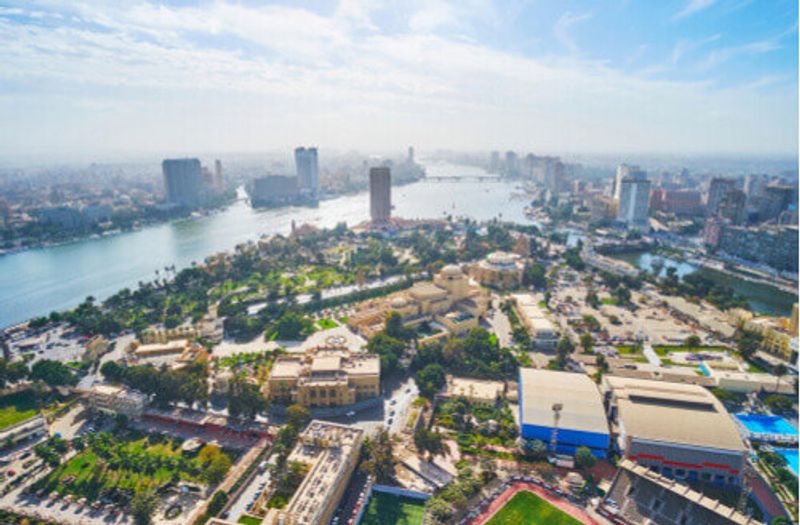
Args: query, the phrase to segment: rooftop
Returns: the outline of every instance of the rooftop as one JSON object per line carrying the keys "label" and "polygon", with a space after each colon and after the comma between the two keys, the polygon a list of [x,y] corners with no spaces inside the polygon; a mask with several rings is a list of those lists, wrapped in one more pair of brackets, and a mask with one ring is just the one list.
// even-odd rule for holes
{"label": "rooftop", "polygon": [[698,385],[609,376],[603,378],[604,387],[612,392],[618,408],[618,416],[628,435],[637,438],[727,450],[744,451],[745,447],[732,419],[719,400],[705,388]]}
{"label": "rooftop", "polygon": [[550,427],[553,425],[553,404],[560,403],[563,407],[560,413],[559,428],[597,433],[608,434],[609,430],[600,392],[594,382],[585,374],[527,368],[520,368],[521,400],[520,398],[522,424]]}

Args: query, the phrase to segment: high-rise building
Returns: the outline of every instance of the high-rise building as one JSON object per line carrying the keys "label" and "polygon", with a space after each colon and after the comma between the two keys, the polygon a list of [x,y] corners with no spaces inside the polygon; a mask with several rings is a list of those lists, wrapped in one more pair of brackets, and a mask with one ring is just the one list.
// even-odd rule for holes
{"label": "high-rise building", "polygon": [[777,218],[791,204],[797,202],[797,188],[792,186],[770,185],[763,189],[762,195],[760,199],[758,210],[760,220],[768,220]]}
{"label": "high-rise building", "polygon": [[749,200],[752,201],[761,195],[768,182],[768,176],[764,174],[749,174],[745,177],[744,190]]}
{"label": "high-rise building", "polygon": [[298,182],[298,178],[293,176],[273,175],[268,175],[254,179],[250,195],[250,199],[252,204],[257,207],[262,206],[266,207],[290,204],[294,204],[298,199],[299,193]]}
{"label": "high-rise building", "polygon": [[654,210],[670,213],[681,216],[692,216],[701,213],[702,209],[702,196],[700,192],[695,190],[674,190],[661,188],[653,191],[651,195],[650,208]]}
{"label": "high-rise building", "polygon": [[647,180],[645,172],[638,170],[631,170],[629,174],[623,177],[618,184],[620,189],[619,194],[617,220],[623,223],[630,228],[646,228],[648,225],[649,203],[650,197],[650,181]]}
{"label": "high-rise building", "polygon": [[219,159],[215,160],[214,181],[214,189],[216,193],[221,194],[224,190],[224,179],[221,161]]}
{"label": "high-rise building", "polygon": [[179,206],[196,207],[202,204],[206,193],[201,165],[199,160],[195,158],[186,158],[182,159],[167,159],[162,162],[162,169],[168,202]]}
{"label": "high-rise building", "polygon": [[508,150],[505,154],[505,176],[516,176],[519,170],[518,161],[519,160],[517,154],[513,151]]}
{"label": "high-rise building", "polygon": [[489,167],[488,171],[491,173],[496,173],[500,172],[501,166],[500,155],[499,151],[492,151],[490,157],[489,163]]}
{"label": "high-rise building", "polygon": [[747,218],[746,201],[746,196],[743,191],[737,189],[727,192],[720,203],[718,211],[719,216],[729,220],[732,224],[739,225],[745,223]]}
{"label": "high-rise building", "polygon": [[389,167],[372,167],[369,172],[370,188],[370,215],[373,222],[385,222],[389,220],[391,215],[391,172]]}
{"label": "high-rise building", "polygon": [[718,213],[720,204],[727,193],[735,189],[735,181],[732,179],[720,177],[715,177],[710,180],[707,204],[706,208],[708,216],[714,216]]}
{"label": "high-rise building", "polygon": [[295,159],[298,181],[300,190],[306,192],[313,197],[318,196],[318,186],[319,172],[317,151],[317,147],[299,147],[295,149]]}
{"label": "high-rise building", "polygon": [[407,163],[410,164],[414,164],[415,160],[415,153],[413,145],[408,147],[407,159]]}
{"label": "high-rise building", "polygon": [[626,177],[632,176],[644,179],[646,175],[638,166],[625,164],[618,165],[615,178],[614,178],[612,186],[612,197],[619,202],[622,183],[621,185],[622,180]]}

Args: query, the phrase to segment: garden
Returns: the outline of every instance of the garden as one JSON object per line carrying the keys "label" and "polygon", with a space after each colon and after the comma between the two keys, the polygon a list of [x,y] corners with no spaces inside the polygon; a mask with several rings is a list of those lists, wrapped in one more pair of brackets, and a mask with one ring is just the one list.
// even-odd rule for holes
{"label": "garden", "polygon": [[486,446],[513,448],[518,434],[517,426],[512,412],[506,401],[498,407],[486,404],[472,403],[463,397],[458,397],[440,405],[437,409],[436,418],[436,424],[457,433],[456,439],[462,453],[471,454],[483,454],[491,449]]}
{"label": "garden", "polygon": [[[44,496],[55,492],[83,497],[90,501],[100,500],[123,504],[127,503],[137,489],[158,490],[181,481],[213,485],[221,482],[230,468],[233,460],[230,453],[223,451],[216,445],[206,445],[195,456],[181,451],[181,441],[158,435],[127,430],[114,433],[91,433],[73,440],[71,445],[78,453],[66,462],[56,465],[53,471],[33,485],[32,489]],[[43,454],[49,451],[43,450],[36,453]]]}

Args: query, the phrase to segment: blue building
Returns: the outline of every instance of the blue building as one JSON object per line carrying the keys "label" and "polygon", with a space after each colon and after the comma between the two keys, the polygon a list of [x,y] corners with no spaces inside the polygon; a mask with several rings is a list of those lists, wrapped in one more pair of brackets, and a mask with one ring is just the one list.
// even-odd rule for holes
{"label": "blue building", "polygon": [[[593,381],[586,374],[546,370],[521,368],[519,380],[520,433],[523,438],[531,440],[541,440],[550,448],[555,428],[556,453],[574,455],[578,447],[583,446],[588,447],[597,458],[605,458],[609,449],[609,428],[600,391]],[[558,409],[557,425],[554,407]]]}

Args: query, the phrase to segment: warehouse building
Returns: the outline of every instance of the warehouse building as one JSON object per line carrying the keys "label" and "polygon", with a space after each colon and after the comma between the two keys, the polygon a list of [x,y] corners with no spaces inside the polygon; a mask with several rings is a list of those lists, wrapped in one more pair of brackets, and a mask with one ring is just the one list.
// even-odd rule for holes
{"label": "warehouse building", "polygon": [[606,457],[609,446],[609,429],[600,392],[594,382],[584,374],[538,369],[520,368],[519,395],[521,436],[526,439],[542,440],[549,448],[555,440],[557,453],[574,455],[578,447],[583,446],[588,447],[595,456],[602,458]]}
{"label": "warehouse building", "polygon": [[723,485],[738,484],[745,460],[746,448],[732,419],[720,401],[704,387],[694,385],[609,376],[604,376],[602,385],[616,446],[623,456],[670,478],[707,481]]}

